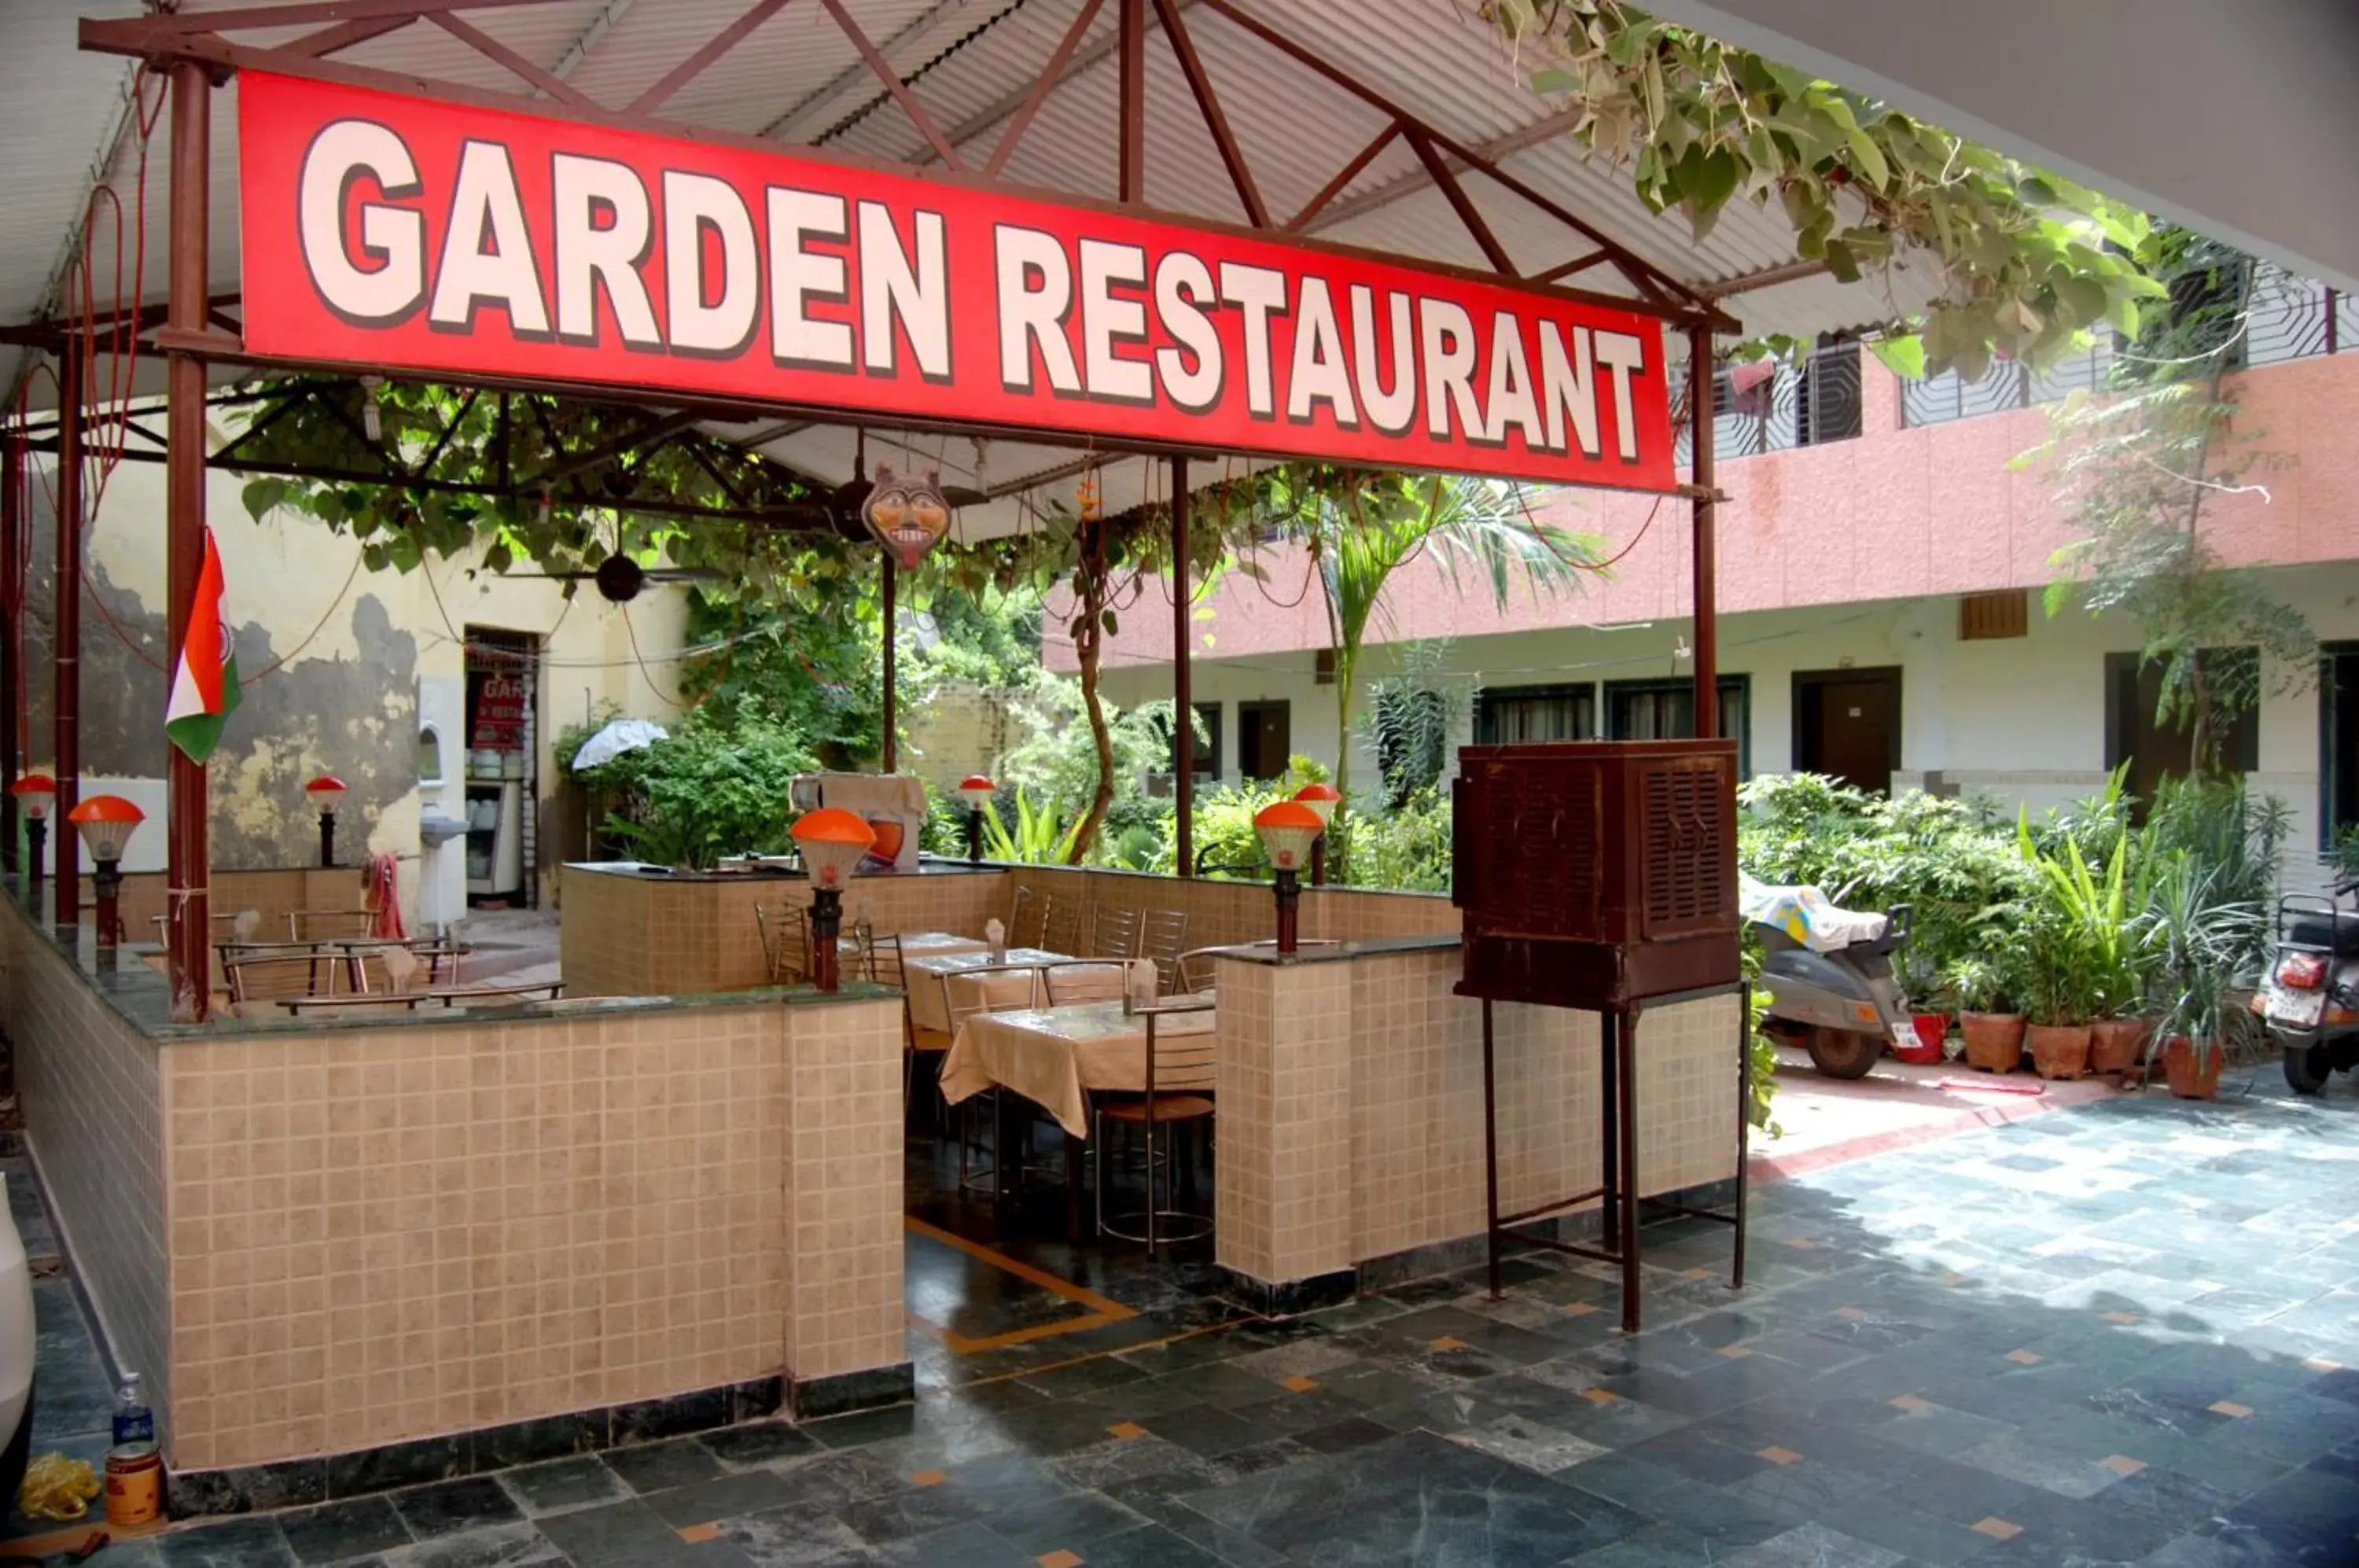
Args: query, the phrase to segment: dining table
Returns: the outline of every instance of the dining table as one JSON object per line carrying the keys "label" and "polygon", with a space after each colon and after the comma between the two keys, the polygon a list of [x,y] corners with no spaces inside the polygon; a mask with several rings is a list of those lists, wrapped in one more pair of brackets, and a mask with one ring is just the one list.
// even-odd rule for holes
{"label": "dining table", "polygon": [[[1052,1002],[1120,1000],[1125,985],[1125,975],[1138,973],[1150,960],[1085,961],[1041,949],[1011,948],[996,958],[989,951],[908,953],[905,945],[903,966],[911,1024],[918,1029],[949,1036],[956,1019],[980,1008],[993,1010],[1044,1006]],[[1053,992],[1044,972],[1055,970]]]}
{"label": "dining table", "polygon": [[[1127,1013],[1120,997],[1054,1007],[973,1014],[962,1022],[942,1064],[940,1086],[951,1105],[995,1086],[1006,1088],[1042,1107],[1074,1139],[1089,1137],[1088,1096],[1093,1092],[1143,1093],[1147,1087],[1147,1020]],[[1213,1032],[1215,1015],[1209,1009],[1168,1014],[1158,1023],[1158,1039]],[[1190,998],[1169,997],[1157,1004],[1166,1009]]]}

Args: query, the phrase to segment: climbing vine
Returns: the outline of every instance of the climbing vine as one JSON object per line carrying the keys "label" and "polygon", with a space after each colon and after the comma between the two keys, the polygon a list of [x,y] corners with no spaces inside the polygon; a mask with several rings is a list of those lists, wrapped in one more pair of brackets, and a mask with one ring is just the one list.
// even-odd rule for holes
{"label": "climbing vine", "polygon": [[[2040,365],[2070,350],[2077,335],[2103,321],[2135,338],[2144,307],[2165,292],[2149,271],[2151,226],[2143,213],[2064,179],[1935,127],[1877,101],[1610,0],[1484,0],[1480,12],[1511,39],[1536,93],[1584,106],[1570,136],[1591,158],[1628,171],[1638,195],[1653,211],[1684,212],[1700,243],[1733,200],[1778,207],[1794,229],[1797,258],[1820,262],[1840,281],[1884,284],[1886,340],[1878,350],[1898,373],[1918,376],[1954,368],[1970,380],[1980,378],[1995,353]],[[1792,346],[1774,337],[1758,345],[1777,351]]]}

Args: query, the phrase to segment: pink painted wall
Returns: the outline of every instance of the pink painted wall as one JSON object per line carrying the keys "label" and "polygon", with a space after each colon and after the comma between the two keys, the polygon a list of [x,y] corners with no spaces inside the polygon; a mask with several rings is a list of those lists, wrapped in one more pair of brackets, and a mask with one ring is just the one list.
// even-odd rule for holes
{"label": "pink painted wall", "polygon": [[[1862,438],[1721,463],[1717,482],[1732,500],[1719,513],[1720,607],[1723,613],[1906,598],[2046,583],[2049,554],[2070,536],[2053,498],[2055,481],[2038,468],[2010,472],[2009,460],[2048,439],[2048,411],[2033,408],[1911,429],[1900,427],[1900,383],[1865,355]],[[2206,508],[2218,547],[2233,563],[2288,565],[2359,559],[2359,353],[2302,359],[2254,371],[2232,384],[2262,448],[2294,455],[2294,467],[2255,476],[2271,495],[2222,499]],[[1610,555],[1638,539],[1625,558],[1578,596],[1535,600],[1526,593],[1502,615],[1473,576],[1462,598],[1439,565],[1413,566],[1397,574],[1386,598],[1391,619],[1371,639],[1386,641],[1687,617],[1691,546],[1687,503],[1600,492],[1564,491],[1538,508],[1547,521],[1603,537]],[[1304,592],[1307,560],[1298,549],[1264,550],[1266,585],[1232,572],[1203,601],[1213,615],[1192,622],[1199,659],[1326,648],[1330,639],[1320,593]],[[1169,660],[1172,618],[1158,583],[1120,615],[1121,636],[1109,640],[1109,667]],[[1071,645],[1054,633],[1071,617],[1060,594],[1043,652],[1049,669],[1073,670]]]}

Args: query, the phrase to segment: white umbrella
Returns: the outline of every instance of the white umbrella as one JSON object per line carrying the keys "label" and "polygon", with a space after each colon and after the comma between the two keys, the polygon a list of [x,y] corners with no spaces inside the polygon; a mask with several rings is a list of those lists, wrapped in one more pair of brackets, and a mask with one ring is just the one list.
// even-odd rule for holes
{"label": "white umbrella", "polygon": [[627,752],[649,746],[668,737],[668,732],[659,724],[641,719],[622,719],[609,723],[585,742],[575,754],[571,767],[576,773],[596,768]]}

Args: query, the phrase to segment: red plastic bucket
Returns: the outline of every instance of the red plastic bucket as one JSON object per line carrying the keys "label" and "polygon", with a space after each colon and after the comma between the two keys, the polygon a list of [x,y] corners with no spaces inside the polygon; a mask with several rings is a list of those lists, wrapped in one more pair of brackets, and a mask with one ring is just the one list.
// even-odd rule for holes
{"label": "red plastic bucket", "polygon": [[1912,1016],[1912,1022],[1918,1043],[1912,1047],[1895,1047],[1896,1057],[1902,1062],[1918,1065],[1936,1065],[1945,1060],[1945,1044],[1949,1020],[1946,1015],[1919,1013]]}

